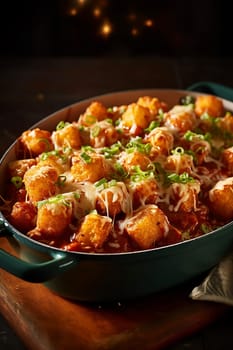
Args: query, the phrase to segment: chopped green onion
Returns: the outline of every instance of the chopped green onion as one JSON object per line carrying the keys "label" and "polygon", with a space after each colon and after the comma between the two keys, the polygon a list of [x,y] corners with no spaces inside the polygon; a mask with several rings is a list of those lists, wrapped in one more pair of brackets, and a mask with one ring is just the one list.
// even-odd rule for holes
{"label": "chopped green onion", "polygon": [[122,114],[126,111],[127,107],[125,106],[121,106],[119,109],[119,113]]}
{"label": "chopped green onion", "polygon": [[41,138],[37,141],[40,142],[41,142],[45,144],[47,152],[48,151],[52,150],[51,149],[51,144],[48,139],[44,138]]}
{"label": "chopped green onion", "polygon": [[93,137],[97,137],[99,134],[101,130],[100,126],[98,125],[94,125],[91,131],[91,136]]}
{"label": "chopped green onion", "polygon": [[109,147],[103,147],[101,151],[101,153],[103,153],[106,159],[107,158],[112,158],[112,156],[117,154],[121,150],[122,146],[121,142],[119,140],[118,142],[114,144]]}
{"label": "chopped green onion", "polygon": [[57,150],[52,150],[54,151],[44,152],[40,155],[40,160],[44,161],[48,159],[50,156],[54,156],[59,158],[62,159],[62,160],[64,164],[67,160],[67,157],[62,154],[62,153]]}
{"label": "chopped green onion", "polygon": [[16,188],[19,189],[22,187],[23,183],[23,181],[21,177],[19,176],[15,176],[11,178],[11,183],[13,183]]}
{"label": "chopped green onion", "polygon": [[166,175],[167,175],[165,170],[164,170],[159,162],[155,162],[154,164],[153,162],[154,168],[154,176],[157,181],[164,183],[166,182]]}
{"label": "chopped green onion", "polygon": [[132,167],[133,172],[131,176],[130,177],[131,181],[135,182],[139,182],[145,180],[149,178],[154,178],[154,174],[152,170],[145,171],[141,170],[140,166],[138,165]]}
{"label": "chopped green onion", "polygon": [[58,176],[57,185],[60,186],[64,186],[64,185],[66,181],[66,176],[64,175],[60,175]]}
{"label": "chopped green onion", "polygon": [[88,145],[84,146],[82,146],[81,149],[83,152],[88,152],[86,151],[94,152],[94,148]]}
{"label": "chopped green onion", "polygon": [[83,160],[87,163],[91,163],[92,159],[86,152],[82,152],[84,153],[80,153],[82,154],[80,155]]}
{"label": "chopped green onion", "polygon": [[105,190],[103,189],[111,187],[116,186],[117,182],[115,179],[112,180],[108,182],[106,178],[103,178],[101,179],[95,183],[95,187],[100,191]]}
{"label": "chopped green onion", "polygon": [[201,224],[200,229],[201,227],[201,231],[205,234],[211,231],[212,230],[210,226],[206,224]]}
{"label": "chopped green onion", "polygon": [[151,150],[152,146],[150,143],[143,143],[141,137],[137,137],[133,139],[126,145],[126,151],[129,153],[131,153],[135,151],[136,150],[140,152],[145,154],[149,154]]}
{"label": "chopped green onion", "polygon": [[94,124],[97,120],[97,118],[95,116],[91,115],[86,115],[85,118],[85,123],[89,125],[90,125]]}
{"label": "chopped green onion", "polygon": [[38,201],[37,204],[38,208],[42,208],[40,207],[46,204],[61,204],[67,207],[70,207],[71,205],[71,203],[63,196],[65,195],[60,194],[59,195],[52,197],[49,198],[41,201]]}
{"label": "chopped green onion", "polygon": [[106,118],[105,121],[110,124],[112,125],[113,124],[113,120],[109,118]]}
{"label": "chopped green onion", "polygon": [[195,133],[196,132],[192,132],[191,130],[188,130],[184,135],[184,139],[187,141],[194,141],[195,139],[198,140],[196,139],[200,140],[204,140],[204,135]]}
{"label": "chopped green onion", "polygon": [[153,122],[152,120],[148,127],[144,129],[146,133],[147,132],[150,132],[157,127],[159,127],[160,123],[160,121],[153,120]]}
{"label": "chopped green onion", "polygon": [[193,96],[189,95],[185,96],[180,99],[180,104],[183,105],[187,105],[194,104],[195,102],[195,98]]}
{"label": "chopped green onion", "polygon": [[79,199],[80,199],[81,196],[80,193],[76,192],[73,192],[73,195],[76,200]]}
{"label": "chopped green onion", "polygon": [[112,175],[115,176],[117,177],[120,176],[121,178],[125,178],[129,175],[128,174],[123,167],[119,162],[117,162],[114,164],[114,168],[116,172],[117,173]]}
{"label": "chopped green onion", "polygon": [[105,178],[103,178],[101,179],[94,184],[95,186],[96,187],[105,186],[106,182],[107,184],[107,179]]}
{"label": "chopped green onion", "polygon": [[57,131],[62,129],[67,126],[71,124],[69,122],[61,121],[57,124],[56,129]]}
{"label": "chopped green onion", "polygon": [[195,181],[194,180],[194,178],[189,175],[189,174],[185,172],[181,174],[172,173],[167,175],[168,182],[173,183],[180,183],[185,184],[191,182]]}
{"label": "chopped green onion", "polygon": [[174,155],[183,155],[185,152],[183,148],[184,147],[177,147],[170,152]]}

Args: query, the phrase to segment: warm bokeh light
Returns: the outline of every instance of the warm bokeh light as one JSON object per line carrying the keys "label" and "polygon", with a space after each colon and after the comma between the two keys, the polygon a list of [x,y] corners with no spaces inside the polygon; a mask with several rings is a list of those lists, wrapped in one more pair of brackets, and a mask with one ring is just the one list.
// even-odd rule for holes
{"label": "warm bokeh light", "polygon": [[84,5],[86,2],[86,0],[77,0],[77,3],[80,5]]}
{"label": "warm bokeh light", "polygon": [[93,10],[93,13],[94,17],[100,17],[101,15],[101,9],[99,7],[95,7]]}
{"label": "warm bokeh light", "polygon": [[137,17],[136,13],[132,13],[134,12],[130,13],[128,16],[128,19],[132,22],[136,20],[137,18]]}
{"label": "warm bokeh light", "polygon": [[131,31],[131,35],[135,37],[139,35],[139,31],[138,28],[132,28]]}
{"label": "warm bokeh light", "polygon": [[69,8],[67,12],[68,15],[71,16],[75,16],[79,13],[78,12],[77,8],[73,7],[71,8]]}
{"label": "warm bokeh light", "polygon": [[109,37],[112,32],[113,29],[111,23],[108,21],[104,21],[106,22],[103,22],[102,26],[101,24],[100,32],[103,37]]}
{"label": "warm bokeh light", "polygon": [[144,23],[145,26],[147,27],[151,27],[155,24],[154,23],[152,19],[146,19]]}

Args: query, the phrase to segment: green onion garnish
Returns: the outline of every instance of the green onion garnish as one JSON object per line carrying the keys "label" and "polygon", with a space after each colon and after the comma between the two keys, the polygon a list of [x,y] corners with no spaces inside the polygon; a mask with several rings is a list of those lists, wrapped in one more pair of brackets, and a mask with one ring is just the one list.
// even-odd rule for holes
{"label": "green onion garnish", "polygon": [[13,183],[16,188],[19,189],[22,187],[23,183],[23,181],[21,177],[19,176],[15,176],[11,178],[11,183]]}
{"label": "green onion garnish", "polygon": [[86,152],[82,152],[84,153],[80,153],[82,154],[80,155],[83,160],[87,163],[91,163],[92,159]]}
{"label": "green onion garnish", "polygon": [[62,129],[70,124],[69,122],[61,121],[57,124],[56,129],[57,131]]}

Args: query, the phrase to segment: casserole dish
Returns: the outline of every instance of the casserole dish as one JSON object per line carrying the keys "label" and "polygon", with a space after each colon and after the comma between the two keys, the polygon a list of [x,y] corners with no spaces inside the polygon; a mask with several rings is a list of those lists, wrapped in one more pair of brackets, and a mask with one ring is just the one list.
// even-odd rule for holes
{"label": "casserole dish", "polygon": [[[0,235],[7,237],[19,257],[15,257],[4,251],[0,250],[0,267],[22,279],[32,282],[43,283],[49,288],[61,296],[72,299],[95,302],[127,299],[149,294],[167,289],[190,280],[208,271],[233,249],[233,223],[231,222],[222,227],[198,237],[166,246],[145,250],[121,253],[92,253],[65,251],[34,240],[17,230],[1,213],[0,218]],[[60,121],[71,122],[85,110],[93,100],[97,100],[108,106],[129,104],[142,96],[155,96],[173,106],[184,96],[188,95],[197,96],[196,92],[177,90],[166,90],[151,89],[147,90],[140,90],[117,92],[91,98],[74,104],[54,113],[33,126],[52,131]],[[1,166],[0,193],[4,193],[4,188],[7,166],[9,162],[15,159],[16,142],[14,143],[2,157]],[[233,111],[233,103],[223,99],[223,103],[226,110]]]}

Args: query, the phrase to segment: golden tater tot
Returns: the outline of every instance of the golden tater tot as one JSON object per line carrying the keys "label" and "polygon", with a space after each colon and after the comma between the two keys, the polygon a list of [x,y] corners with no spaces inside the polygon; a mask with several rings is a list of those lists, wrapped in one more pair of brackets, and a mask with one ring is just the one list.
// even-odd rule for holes
{"label": "golden tater tot", "polygon": [[202,114],[207,113],[211,116],[214,117],[219,117],[223,116],[224,112],[224,109],[222,101],[218,98],[212,95],[199,95],[201,96],[197,96],[195,103],[195,111],[196,115],[200,117]]}
{"label": "golden tater tot", "polygon": [[219,127],[224,131],[231,133],[233,133],[233,114],[229,112],[224,116],[224,117],[219,120]]}
{"label": "golden tater tot", "polygon": [[146,136],[146,141],[151,143],[152,147],[153,147],[152,152],[153,154],[158,155],[168,155],[170,151],[173,147],[174,141],[174,137],[170,131],[165,127],[158,127],[154,129]]}
{"label": "golden tater tot", "polygon": [[56,194],[58,189],[57,185],[58,175],[59,175],[56,169],[50,166],[35,165],[30,168],[25,174],[23,179],[28,196],[31,202],[36,202],[45,199]]}
{"label": "golden tater tot", "polygon": [[72,157],[71,173],[75,180],[78,181],[86,181],[95,182],[97,181],[103,177],[107,177],[109,175],[110,169],[110,168],[105,158],[101,155],[94,153],[88,153],[84,152],[76,155]]}
{"label": "golden tater tot", "polygon": [[[117,182],[112,184],[106,184],[107,187],[99,191],[98,192],[96,204],[96,208],[101,215],[106,215],[112,217],[114,217],[121,212],[128,214],[132,211],[132,205],[130,195],[127,190],[126,185],[122,182]],[[98,186],[97,189],[98,191]]]}
{"label": "golden tater tot", "polygon": [[216,216],[221,218],[222,219],[226,220],[233,219],[233,177],[229,177],[229,178],[217,182],[215,186],[209,191],[209,195],[210,205],[213,212]]}
{"label": "golden tater tot", "polygon": [[19,230],[23,232],[26,232],[30,230],[35,226],[36,222],[37,209],[36,208],[31,202],[16,202],[13,207],[12,210],[10,217],[11,223]]}
{"label": "golden tater tot", "polygon": [[146,170],[151,163],[151,162],[148,156],[138,151],[133,151],[135,152],[129,153],[125,152],[122,156],[120,160],[121,163],[123,167],[128,173],[132,173],[134,171],[134,167],[137,166],[139,166],[141,170]]}
{"label": "golden tater tot", "polygon": [[175,153],[177,154],[173,154],[167,157],[164,167],[165,169],[175,173],[178,174],[180,174],[186,172],[190,174],[194,168],[193,157],[192,155],[186,154],[185,153],[179,154],[179,152]]}
{"label": "golden tater tot", "polygon": [[146,204],[155,204],[158,197],[159,196],[158,191],[158,185],[155,179],[154,178],[149,179],[151,178],[145,180],[136,182],[131,182],[130,184],[130,188],[132,192],[133,196],[133,205],[134,209],[136,209],[140,206],[144,206]]}
{"label": "golden tater tot", "polygon": [[138,104],[134,103],[133,103],[129,105],[128,106],[126,110],[122,115],[122,122],[123,126],[130,129],[130,130],[133,134],[137,133],[137,128],[142,129],[146,128],[149,124],[150,120],[150,114],[148,108],[146,108]]}
{"label": "golden tater tot", "polygon": [[233,174],[233,147],[232,147],[225,149],[222,153],[222,160],[227,169],[229,176],[232,176]]}
{"label": "golden tater tot", "polygon": [[164,238],[168,233],[169,229],[169,225],[168,220],[165,214],[155,205],[148,205],[137,211],[134,216],[131,217],[127,222],[126,227],[126,231],[133,241],[142,249],[149,249],[155,247],[155,244]]}
{"label": "golden tater tot", "polygon": [[33,159],[26,159],[11,161],[8,165],[8,169],[9,175],[10,177],[14,177],[18,176],[22,178],[24,178],[23,177],[25,173],[31,166],[36,165],[36,160],[32,158]]}
{"label": "golden tater tot", "polygon": [[80,116],[79,121],[80,124],[88,127],[99,121],[106,119],[108,117],[108,113],[107,109],[104,105],[104,104],[98,101],[93,101],[87,108],[83,115]]}
{"label": "golden tater tot", "polygon": [[176,106],[175,106],[165,114],[165,126],[172,130],[177,131],[181,133],[185,133],[186,131],[194,129],[197,123],[195,114],[191,105],[184,106],[178,105]]}
{"label": "golden tater tot", "polygon": [[211,151],[211,147],[209,142],[205,141],[198,141],[191,143],[190,148],[190,149],[194,154],[194,160],[195,164],[200,165],[206,160]]}
{"label": "golden tater tot", "polygon": [[72,212],[72,204],[64,198],[62,196],[57,198],[56,197],[52,197],[48,200],[41,203],[39,201],[36,229],[42,233],[49,237],[56,237],[62,235],[68,227],[71,222]]}
{"label": "golden tater tot", "polygon": [[51,151],[54,147],[51,138],[51,134],[50,132],[46,130],[42,130],[38,128],[31,130],[24,131],[20,139],[21,142],[25,148],[25,149],[30,155],[31,156],[37,156],[42,153],[45,152]]}
{"label": "golden tater tot", "polygon": [[108,120],[103,120],[103,121],[93,124],[90,128],[90,144],[91,146],[96,148],[109,146],[113,144],[118,140],[119,136],[119,134],[113,124]]}
{"label": "golden tater tot", "polygon": [[169,209],[176,212],[181,211],[187,212],[196,211],[197,207],[198,194],[200,191],[200,183],[197,181],[193,181],[185,184],[179,183],[173,183],[171,186],[171,199],[174,203],[170,205]]}
{"label": "golden tater tot", "polygon": [[137,104],[144,107],[148,108],[151,113],[155,115],[159,114],[160,110],[165,111],[167,111],[167,104],[164,102],[159,100],[158,98],[149,96],[142,96],[144,97],[140,97],[137,101]]}
{"label": "golden tater tot", "polygon": [[69,147],[75,149],[79,149],[81,146],[81,142],[79,130],[77,125],[71,124],[67,124],[69,125],[66,125],[62,128],[52,133],[52,140],[53,142],[56,146],[56,148],[62,148]]}
{"label": "golden tater tot", "polygon": [[61,152],[56,150],[57,151],[53,150],[55,151],[44,153],[42,153],[38,158],[38,166],[49,166],[56,169],[59,174],[63,172],[69,168],[69,159],[65,154]]}
{"label": "golden tater tot", "polygon": [[94,213],[89,213],[91,214],[86,215],[77,232],[76,237],[76,241],[86,246],[89,246],[95,248],[101,248],[104,243],[108,237],[110,233],[112,226],[112,219],[108,217],[99,215]]}

